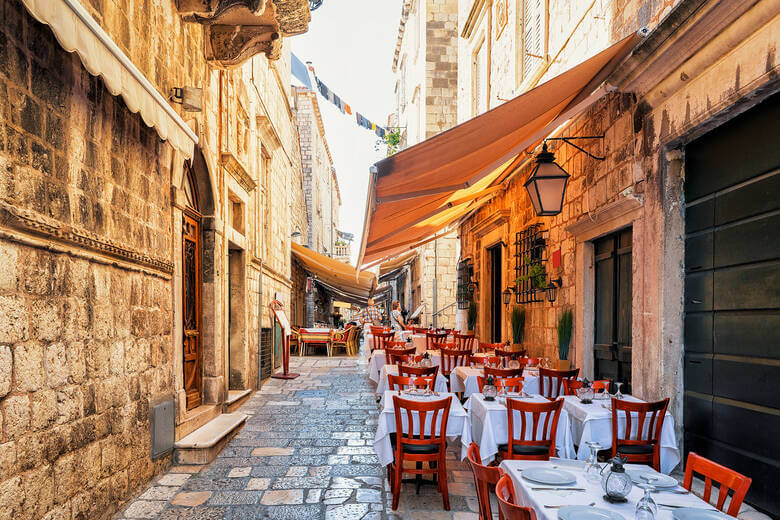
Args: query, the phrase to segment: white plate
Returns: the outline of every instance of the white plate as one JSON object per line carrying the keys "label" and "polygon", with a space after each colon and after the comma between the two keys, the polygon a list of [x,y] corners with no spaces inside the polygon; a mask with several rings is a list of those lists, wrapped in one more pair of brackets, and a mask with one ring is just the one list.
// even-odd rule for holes
{"label": "white plate", "polygon": [[576,477],[571,473],[562,470],[542,468],[531,468],[523,471],[522,475],[524,479],[543,484],[552,485],[567,485],[576,483]]}
{"label": "white plate", "polygon": [[[658,488],[665,488],[676,487],[679,483],[676,479],[670,476],[658,473],[653,470],[643,470],[625,470],[635,484],[642,485],[649,485]],[[646,478],[651,480],[646,480]]]}
{"label": "white plate", "polygon": [[566,506],[559,509],[558,518],[561,520],[625,520],[623,516],[615,512],[590,506],[578,505]]}
{"label": "white plate", "polygon": [[720,511],[711,510],[700,508],[681,508],[673,511],[672,515],[675,520],[721,520],[731,518]]}

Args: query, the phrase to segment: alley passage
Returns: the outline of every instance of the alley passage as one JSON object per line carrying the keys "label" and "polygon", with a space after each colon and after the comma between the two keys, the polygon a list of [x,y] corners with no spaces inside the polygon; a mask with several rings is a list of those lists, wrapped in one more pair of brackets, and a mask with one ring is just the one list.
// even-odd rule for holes
{"label": "alley passage", "polygon": [[372,447],[378,413],[374,384],[368,380],[364,363],[354,358],[296,358],[291,363],[293,370],[302,376],[292,381],[270,380],[239,410],[250,416],[243,428],[213,462],[206,466],[175,466],[158,478],[135,500],[130,502],[115,519],[157,518],[166,520],[177,519],[280,519],[426,519],[476,520],[478,507],[470,470],[456,459],[455,442],[450,449],[448,464],[452,511],[444,512],[435,486],[423,486],[418,496],[411,486],[404,491],[399,509],[391,514],[389,489]]}

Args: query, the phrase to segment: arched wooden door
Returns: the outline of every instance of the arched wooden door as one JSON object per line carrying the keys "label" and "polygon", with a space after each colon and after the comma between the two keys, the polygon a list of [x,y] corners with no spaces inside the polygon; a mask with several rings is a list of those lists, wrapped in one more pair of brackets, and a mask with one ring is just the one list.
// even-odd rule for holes
{"label": "arched wooden door", "polygon": [[187,205],[183,215],[182,230],[183,274],[183,377],[187,411],[201,404],[202,377],[201,350],[201,217],[199,212],[198,197],[191,167],[187,162],[183,187]]}

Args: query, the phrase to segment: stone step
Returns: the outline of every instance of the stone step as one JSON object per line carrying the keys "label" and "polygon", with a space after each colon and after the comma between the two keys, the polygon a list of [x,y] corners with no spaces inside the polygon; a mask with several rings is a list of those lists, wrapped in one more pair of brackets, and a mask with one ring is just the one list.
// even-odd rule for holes
{"label": "stone step", "polygon": [[200,465],[210,463],[229,441],[240,429],[248,417],[246,414],[234,413],[226,413],[218,416],[175,443],[174,457],[177,464],[187,464]]}
{"label": "stone step", "polygon": [[248,389],[244,390],[231,390],[228,392],[228,396],[224,406],[224,413],[231,413],[237,411],[241,407],[251,394],[253,390]]}

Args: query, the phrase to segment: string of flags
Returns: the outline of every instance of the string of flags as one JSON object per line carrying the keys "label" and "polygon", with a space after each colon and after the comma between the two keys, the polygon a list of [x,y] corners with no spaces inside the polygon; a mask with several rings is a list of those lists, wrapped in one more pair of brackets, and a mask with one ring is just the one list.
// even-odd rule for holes
{"label": "string of flags", "polygon": [[[313,66],[309,65],[308,68],[315,80],[320,95],[335,105],[344,114],[353,115],[353,108],[337,95],[318,78],[314,70]],[[307,68],[299,58],[292,53],[292,74],[313,91]],[[357,125],[366,129],[374,131],[378,137],[384,138],[387,132],[385,128],[373,122],[358,112],[354,110]]]}

